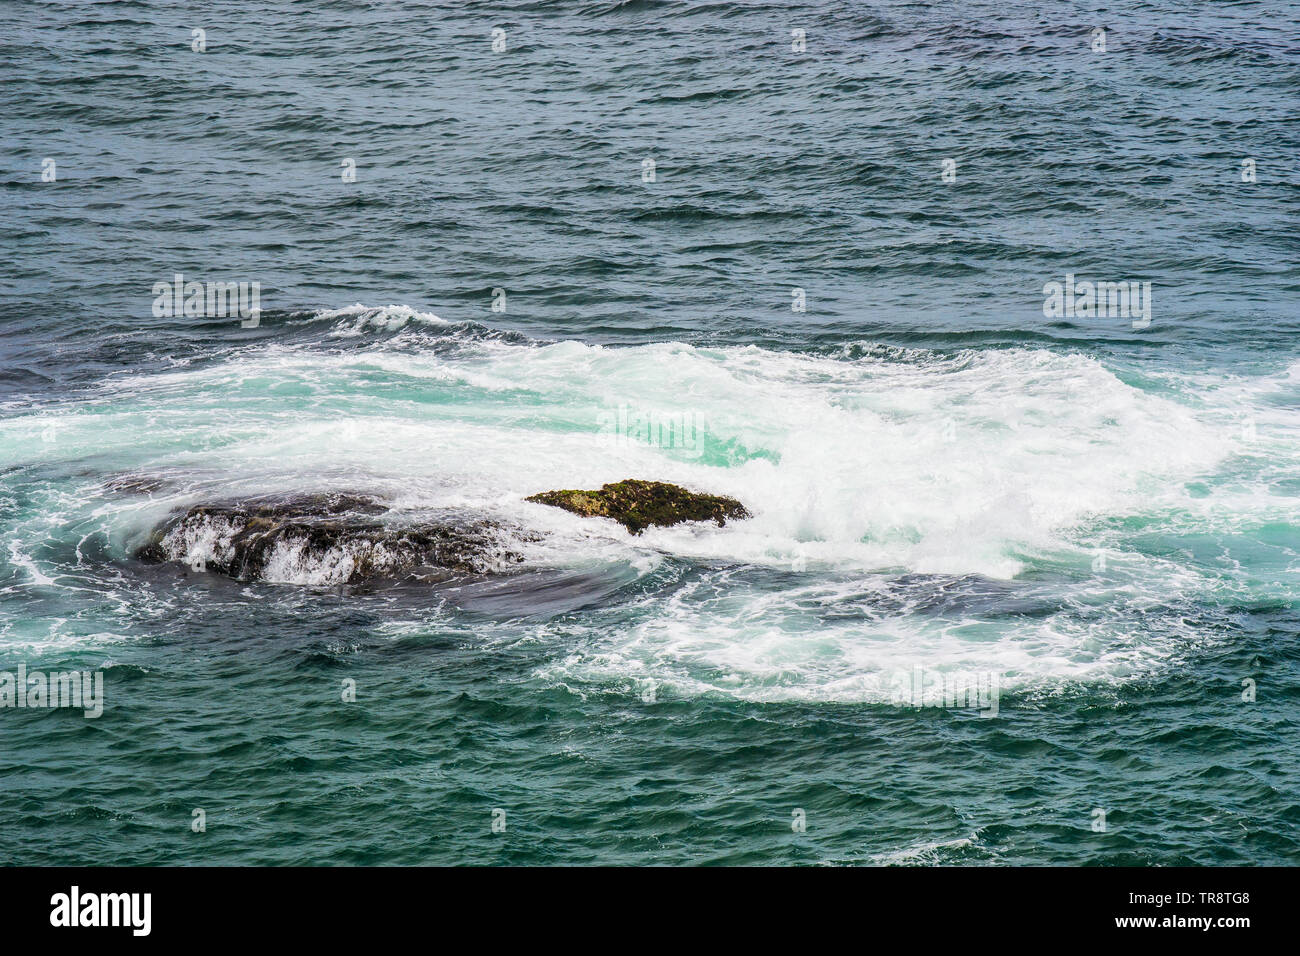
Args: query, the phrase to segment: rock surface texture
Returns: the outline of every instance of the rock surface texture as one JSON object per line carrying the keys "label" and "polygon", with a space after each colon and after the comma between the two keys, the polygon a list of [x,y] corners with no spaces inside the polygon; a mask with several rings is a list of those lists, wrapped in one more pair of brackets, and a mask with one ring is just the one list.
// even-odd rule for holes
{"label": "rock surface texture", "polygon": [[242,580],[264,580],[326,585],[355,584],[378,578],[445,576],[449,574],[481,574],[504,570],[523,559],[505,548],[500,528],[491,521],[450,517],[443,521],[396,525],[376,520],[388,507],[364,495],[320,494],[195,506],[167,517],[152,533],[149,541],[135,552],[138,558],[149,563],[179,562]]}
{"label": "rock surface texture", "polygon": [[604,485],[599,490],[562,490],[545,492],[530,496],[526,500],[561,508],[585,517],[597,516],[610,518],[622,524],[633,534],[640,534],[647,526],[669,526],[684,522],[712,520],[721,526],[729,519],[735,520],[750,517],[749,513],[739,501],[728,497],[697,493],[669,483],[629,479]]}

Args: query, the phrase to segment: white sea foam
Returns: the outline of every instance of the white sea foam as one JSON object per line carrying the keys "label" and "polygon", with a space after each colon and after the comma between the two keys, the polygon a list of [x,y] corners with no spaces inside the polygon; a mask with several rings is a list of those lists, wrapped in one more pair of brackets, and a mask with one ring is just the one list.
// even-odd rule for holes
{"label": "white sea foam", "polygon": [[[1089,517],[1150,510],[1159,500],[1184,503],[1180,481],[1210,469],[1232,449],[1232,437],[1201,422],[1189,408],[1126,385],[1091,358],[1028,350],[989,351],[929,362],[851,361],[748,349],[704,350],[676,344],[617,349],[565,343],[535,349],[486,342],[472,357],[453,359],[396,352],[318,355],[301,349],[249,354],[236,364],[155,375],[156,398],[190,392],[194,432],[221,431],[221,444],[189,460],[218,462],[242,475],[295,482],[326,469],[405,484],[413,503],[506,506],[530,521],[544,521],[542,507],[519,503],[527,494],[553,487],[591,486],[631,476],[675,481],[742,499],[756,518],[716,534],[696,528],[652,529],[639,544],[699,557],[782,564],[803,558],[840,567],[1013,577],[1022,567],[1016,551],[1061,543],[1061,534]],[[603,412],[629,403],[638,407],[697,410],[718,453],[694,458],[642,443],[611,444],[598,430]],[[464,403],[422,401],[432,379],[450,400],[465,387],[506,393]],[[211,410],[193,407],[193,392],[233,388],[223,422]]]}
{"label": "white sea foam", "polygon": [[[826,356],[680,343],[607,348],[575,342],[522,345],[480,336],[452,349],[420,349],[418,336],[452,334],[442,319],[412,310],[356,306],[326,314],[348,346],[261,346],[233,352],[223,361],[108,381],[103,403],[68,410],[60,419],[60,450],[91,454],[111,431],[140,471],[201,475],[202,494],[211,497],[328,488],[379,493],[399,510],[450,508],[482,512],[547,534],[517,547],[529,566],[588,567],[619,563],[654,575],[667,557],[710,567],[693,586],[649,601],[624,623],[544,628],[538,636],[558,649],[538,676],[564,685],[623,686],[630,680],[661,680],[673,694],[720,693],[756,699],[878,700],[884,676],[920,663],[936,669],[997,670],[1011,689],[1078,680],[1122,680],[1177,658],[1205,636],[1173,623],[1136,627],[1138,609],[1192,600],[1217,584],[1188,565],[1122,548],[1116,525],[1138,518],[1156,531],[1193,527],[1238,528],[1300,517],[1296,496],[1278,496],[1270,465],[1250,466],[1264,441],[1263,461],[1293,460],[1300,442],[1281,395],[1295,393],[1298,368],[1226,384],[1173,377],[1145,391],[1089,355],[1023,348],[936,352],[868,346]],[[522,500],[541,489],[594,486],[628,477],[664,480],[739,498],[755,517],[727,525],[654,528],[635,538],[613,522],[585,519]],[[891,611],[872,611],[872,596],[901,575],[921,576],[936,593],[967,577],[1008,583],[1007,601],[1024,598],[1025,572],[1037,566],[1081,577],[1058,611],[1020,619],[898,601]],[[611,439],[606,426],[622,407],[702,423],[699,447]],[[302,568],[286,552],[271,563],[285,581],[323,581],[340,568]],[[763,581],[731,575],[736,567],[794,576]],[[1108,551],[1108,572],[1088,578],[1086,569],[1099,551]],[[140,527],[137,506],[123,502],[120,521]],[[1235,424],[1247,416],[1261,425],[1249,441]],[[401,333],[366,344],[365,331],[380,327]]]}
{"label": "white sea foam", "polygon": [[43,573],[34,560],[22,550],[20,542],[15,540],[9,543],[9,556],[11,565],[22,570],[30,581],[32,583],[39,586],[51,586],[57,584],[54,580]]}

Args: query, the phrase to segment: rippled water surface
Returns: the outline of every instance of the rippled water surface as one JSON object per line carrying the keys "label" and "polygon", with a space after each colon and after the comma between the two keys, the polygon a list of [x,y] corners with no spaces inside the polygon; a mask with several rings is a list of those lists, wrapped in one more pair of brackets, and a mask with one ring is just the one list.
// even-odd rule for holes
{"label": "rippled water surface", "polygon": [[[1289,3],[573,3],[18,3],[0,26],[0,357],[0,670],[103,670],[105,711],[0,709],[0,861],[31,863],[529,863],[1278,864],[1300,859],[1300,239],[1300,6]],[[195,537],[170,564],[136,558],[157,523],[194,504],[326,492],[372,495],[400,522],[456,514],[502,529],[504,562],[487,574],[347,584],[352,553],[279,553],[258,577],[237,581],[202,569],[216,545]],[[635,476],[739,498],[753,518],[642,533],[523,500]],[[186,280],[260,283],[260,319],[157,314],[154,284]],[[1149,317],[1044,314],[1044,284],[1077,280],[1151,283]],[[997,707],[911,707],[898,688],[914,677],[994,682]]]}

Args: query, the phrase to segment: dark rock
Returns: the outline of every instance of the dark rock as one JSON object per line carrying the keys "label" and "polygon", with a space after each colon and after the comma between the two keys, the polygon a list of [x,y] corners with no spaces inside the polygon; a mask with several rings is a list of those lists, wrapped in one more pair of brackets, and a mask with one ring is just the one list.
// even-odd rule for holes
{"label": "dark rock", "polygon": [[153,531],[149,541],[135,552],[139,559],[151,563],[201,561],[203,569],[245,580],[264,578],[269,564],[278,556],[303,582],[325,585],[355,584],[377,578],[415,577],[422,578],[487,573],[521,561],[521,556],[504,548],[502,529],[492,521],[455,519],[409,526],[386,525],[373,519],[389,510],[381,503],[362,495],[322,494],[195,506],[169,517]]}
{"label": "dark rock", "polygon": [[585,517],[595,516],[612,518],[622,524],[633,534],[639,534],[648,526],[669,526],[688,521],[714,520],[721,527],[727,519],[749,518],[750,514],[740,502],[728,497],[696,493],[669,483],[630,479],[608,484],[597,490],[562,490],[541,493],[528,497],[528,501],[559,507]]}

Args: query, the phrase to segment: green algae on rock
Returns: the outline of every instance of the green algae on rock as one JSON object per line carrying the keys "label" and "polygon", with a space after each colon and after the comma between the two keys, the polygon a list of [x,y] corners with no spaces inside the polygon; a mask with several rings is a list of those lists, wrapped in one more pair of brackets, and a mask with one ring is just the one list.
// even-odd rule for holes
{"label": "green algae on rock", "polygon": [[712,520],[722,527],[728,519],[750,518],[750,512],[738,501],[728,497],[696,493],[671,483],[628,479],[620,482],[606,484],[597,490],[562,490],[539,493],[528,497],[527,501],[558,507],[585,517],[597,516],[610,518],[622,524],[633,534],[639,534],[648,526],[671,526],[682,522]]}

